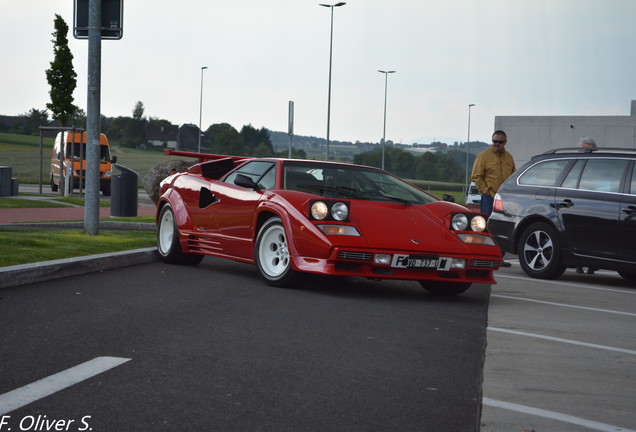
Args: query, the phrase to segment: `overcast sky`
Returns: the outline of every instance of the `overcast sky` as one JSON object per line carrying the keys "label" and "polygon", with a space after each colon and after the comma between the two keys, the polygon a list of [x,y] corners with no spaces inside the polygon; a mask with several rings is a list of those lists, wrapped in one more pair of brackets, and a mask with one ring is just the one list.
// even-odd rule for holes
{"label": "overcast sky", "polygon": [[[331,140],[379,142],[383,134],[384,76],[377,69],[398,71],[388,76],[386,139],[397,142],[466,141],[468,132],[468,104],[476,104],[471,110],[471,140],[489,141],[496,115],[629,115],[630,101],[636,98],[636,0],[348,0],[346,5],[334,9],[331,117]],[[146,116],[170,120],[173,124],[198,123],[202,65],[209,68],[203,72],[203,129],[214,123],[227,122],[239,130],[244,124],[287,132],[288,101],[295,102],[295,134],[325,137],[327,128],[330,9],[319,5],[320,0],[124,0],[124,38],[102,41],[101,114],[108,116],[131,116],[136,101],[144,103]],[[78,80],[74,103],[86,110],[88,41],[73,39],[73,0],[0,0],[0,115],[19,115],[33,108],[44,109],[49,98],[45,72],[53,58],[52,34],[55,13],[60,14],[71,28],[69,36]]]}

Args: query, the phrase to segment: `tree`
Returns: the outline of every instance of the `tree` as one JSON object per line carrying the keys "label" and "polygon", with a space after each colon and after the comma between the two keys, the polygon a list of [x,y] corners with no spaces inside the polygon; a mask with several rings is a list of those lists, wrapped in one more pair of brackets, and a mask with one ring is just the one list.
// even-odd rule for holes
{"label": "tree", "polygon": [[143,120],[144,111],[145,109],[143,103],[139,100],[135,105],[135,106],[133,110],[133,119],[140,121]]}
{"label": "tree", "polygon": [[259,131],[250,124],[243,126],[240,133],[247,155],[253,156],[264,157],[273,156],[275,153],[268,129],[262,127]]}
{"label": "tree", "polygon": [[50,68],[46,70],[46,75],[48,83],[51,88],[50,93],[51,102],[46,105],[52,114],[52,118],[59,121],[62,126],[66,126],[69,120],[73,115],[77,108],[73,103],[74,99],[73,94],[77,84],[76,79],[77,75],[73,67],[73,56],[68,45],[68,41],[67,36],[69,28],[62,16],[55,14],[54,26],[55,30],[52,34],[54,38],[52,41],[54,45],[54,59],[50,64]]}
{"label": "tree", "polygon": [[29,112],[23,115],[26,121],[23,128],[22,133],[27,134],[35,134],[39,133],[39,126],[47,126],[49,122],[48,116],[49,114],[47,110],[42,110],[42,111],[32,108]]}

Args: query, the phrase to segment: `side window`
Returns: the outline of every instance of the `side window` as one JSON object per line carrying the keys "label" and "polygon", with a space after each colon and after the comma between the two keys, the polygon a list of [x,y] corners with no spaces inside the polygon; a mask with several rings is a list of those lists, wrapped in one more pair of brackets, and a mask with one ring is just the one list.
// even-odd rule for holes
{"label": "side window", "polygon": [[617,159],[589,159],[583,170],[580,182],[579,189],[607,192],[619,192],[621,180],[626,167],[629,161]]}
{"label": "side window", "polygon": [[582,170],[585,165],[586,160],[578,160],[574,166],[567,175],[563,182],[562,187],[565,188],[571,188],[576,189],[578,185],[579,178]]}
{"label": "side window", "polygon": [[538,163],[527,170],[518,178],[518,183],[522,185],[551,186],[555,186],[556,182],[563,171],[572,160],[562,159],[564,160],[547,161]]}
{"label": "side window", "polygon": [[247,176],[253,181],[257,183],[264,189],[268,189],[273,187],[275,182],[275,171],[273,162],[261,161],[255,161],[251,162],[248,162],[242,165],[228,175],[226,177],[223,181],[226,183],[233,184],[237,174],[241,174]]}
{"label": "side window", "polygon": [[258,183],[260,188],[265,190],[266,189],[273,189],[275,186],[276,173],[276,169],[274,168],[270,168],[265,175],[263,175]]}
{"label": "side window", "polygon": [[629,193],[633,195],[636,195],[636,166],[634,166],[632,170],[631,183],[631,187]]}

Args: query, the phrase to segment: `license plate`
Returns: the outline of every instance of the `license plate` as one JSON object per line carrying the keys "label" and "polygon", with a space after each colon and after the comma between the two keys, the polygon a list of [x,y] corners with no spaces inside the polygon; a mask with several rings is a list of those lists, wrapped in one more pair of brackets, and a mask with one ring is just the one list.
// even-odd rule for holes
{"label": "license plate", "polygon": [[451,263],[451,258],[441,257],[434,255],[406,254],[394,254],[391,266],[395,268],[429,269],[434,269],[448,271]]}

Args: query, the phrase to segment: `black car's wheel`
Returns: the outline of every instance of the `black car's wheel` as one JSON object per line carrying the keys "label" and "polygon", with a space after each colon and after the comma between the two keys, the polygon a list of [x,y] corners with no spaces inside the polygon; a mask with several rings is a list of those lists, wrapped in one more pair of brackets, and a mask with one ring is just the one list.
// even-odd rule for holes
{"label": "black car's wheel", "polygon": [[625,280],[629,281],[636,282],[636,273],[627,272],[623,271],[618,271],[619,275],[623,277]]}
{"label": "black car's wheel", "polygon": [[431,294],[435,296],[446,297],[455,296],[461,294],[471,287],[472,283],[452,282],[422,281],[419,281],[420,285],[425,289]]}
{"label": "black car's wheel", "polygon": [[255,253],[255,260],[259,276],[268,284],[272,286],[284,287],[288,287],[297,280],[298,274],[292,269],[291,260],[289,253],[287,239],[282,222],[279,217],[273,217],[266,221],[259,231],[256,242]]}
{"label": "black car's wheel", "polygon": [[553,279],[558,277],[565,271],[566,267],[560,263],[560,246],[556,231],[550,225],[540,222],[531,225],[524,231],[520,240],[518,251],[519,262],[522,268],[527,275],[534,278],[545,279]]}
{"label": "black car's wheel", "polygon": [[50,184],[51,186],[51,191],[54,192],[58,192],[58,185],[54,183],[53,177],[51,176]]}
{"label": "black car's wheel", "polygon": [[157,248],[162,260],[167,263],[174,264],[197,265],[203,259],[203,255],[183,252],[180,245],[174,213],[170,205],[165,205],[161,211],[158,223],[157,236]]}

